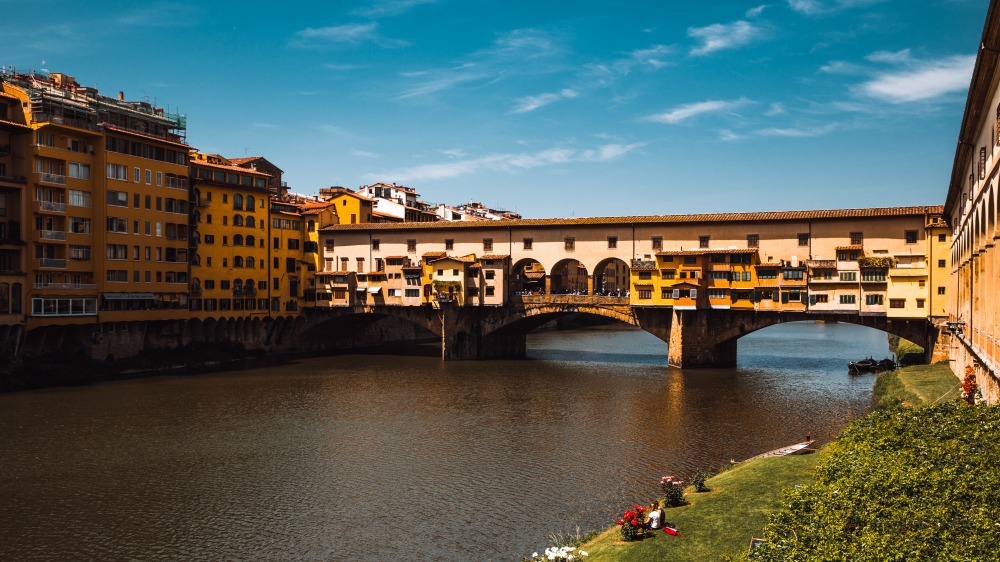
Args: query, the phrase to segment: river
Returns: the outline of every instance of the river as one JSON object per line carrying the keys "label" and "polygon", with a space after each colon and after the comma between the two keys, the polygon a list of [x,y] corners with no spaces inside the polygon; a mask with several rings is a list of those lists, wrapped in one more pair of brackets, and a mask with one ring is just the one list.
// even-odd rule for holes
{"label": "river", "polygon": [[654,499],[661,476],[714,467],[803,439],[807,430],[822,442],[870,408],[873,375],[849,377],[846,362],[868,356],[888,356],[885,333],[847,324],[796,323],[774,326],[741,339],[738,369],[679,370],[666,366],[666,344],[643,331],[613,326],[529,335],[527,361],[442,362],[434,357],[355,355],[300,359],[282,365],[189,376],[163,376],[0,395],[0,560],[515,560],[545,548],[551,533],[606,528],[625,506]]}

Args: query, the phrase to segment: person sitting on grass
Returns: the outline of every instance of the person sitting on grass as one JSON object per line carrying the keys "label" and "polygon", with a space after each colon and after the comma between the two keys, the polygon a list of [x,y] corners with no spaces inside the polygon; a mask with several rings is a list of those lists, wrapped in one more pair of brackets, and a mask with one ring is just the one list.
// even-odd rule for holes
{"label": "person sitting on grass", "polygon": [[660,528],[664,515],[663,509],[659,507],[658,501],[653,501],[650,505],[648,516],[648,520],[646,525],[649,530],[656,530]]}

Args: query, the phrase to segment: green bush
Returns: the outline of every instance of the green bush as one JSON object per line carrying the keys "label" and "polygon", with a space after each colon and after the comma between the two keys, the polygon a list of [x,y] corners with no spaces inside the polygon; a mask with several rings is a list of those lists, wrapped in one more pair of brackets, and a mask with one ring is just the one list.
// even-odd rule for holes
{"label": "green bush", "polygon": [[936,406],[913,409],[887,408],[877,410],[850,425],[829,448],[829,453],[817,468],[817,483],[787,492],[781,509],[773,515],[765,529],[763,545],[744,556],[751,561],[802,560],[995,560],[1000,538],[1000,420],[1000,407],[972,407],[954,402]]}

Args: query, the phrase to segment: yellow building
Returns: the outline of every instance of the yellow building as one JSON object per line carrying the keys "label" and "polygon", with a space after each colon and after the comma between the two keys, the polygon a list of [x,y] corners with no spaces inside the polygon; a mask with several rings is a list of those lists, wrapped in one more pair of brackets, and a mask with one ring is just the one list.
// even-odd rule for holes
{"label": "yellow building", "polygon": [[303,260],[308,262],[304,277],[304,301],[306,307],[317,302],[317,295],[320,291],[317,276],[318,272],[332,272],[335,268],[332,256],[322,263],[319,248],[319,229],[334,224],[338,224],[338,218],[333,208],[333,202],[321,201],[305,203],[300,206],[300,211],[304,229]]}
{"label": "yellow building", "polygon": [[271,298],[271,256],[268,178],[267,174],[231,165],[229,160],[217,155],[197,154],[191,159],[192,199],[197,207],[192,213],[192,223],[196,230],[192,243],[194,255],[191,267],[191,313],[197,318],[254,316],[268,316],[277,302]]}
{"label": "yellow building", "polygon": [[280,312],[284,314],[297,314],[305,303],[304,286],[305,280],[315,273],[315,263],[305,259],[306,233],[303,228],[301,209],[299,205],[272,200],[270,204],[270,277],[270,307],[273,312]]}
{"label": "yellow building", "polygon": [[353,224],[373,222],[373,200],[367,197],[341,187],[320,189],[320,198],[334,203],[334,211],[338,217],[338,224]]}
{"label": "yellow building", "polygon": [[186,317],[188,273],[188,226],[187,157],[190,148],[184,140],[185,120],[149,104],[104,96],[64,74],[5,75],[3,89],[6,98],[19,100],[24,121],[32,130],[21,161],[11,165],[21,169],[33,201],[24,208],[23,235],[33,258],[26,266],[29,279],[27,329],[54,324],[111,323],[139,320],[177,319]]}

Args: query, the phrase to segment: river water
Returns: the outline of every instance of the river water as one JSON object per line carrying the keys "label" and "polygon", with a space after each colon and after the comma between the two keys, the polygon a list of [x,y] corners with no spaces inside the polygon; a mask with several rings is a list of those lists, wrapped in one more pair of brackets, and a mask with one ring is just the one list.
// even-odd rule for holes
{"label": "river water", "polygon": [[885,333],[847,324],[794,323],[771,327],[740,340],[738,369],[684,371],[666,366],[666,345],[649,334],[626,327],[603,327],[529,335],[527,361],[442,362],[434,357],[359,355],[302,359],[283,365],[192,376],[166,376],[0,395],[0,560],[515,560],[545,548],[551,533],[606,528],[625,506],[654,499],[662,474],[683,475],[802,440],[806,431],[823,441],[870,408],[872,376],[849,377],[846,362],[868,356],[888,356]]}

